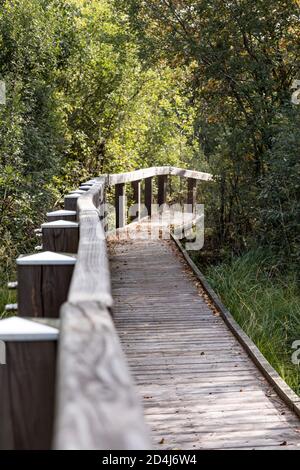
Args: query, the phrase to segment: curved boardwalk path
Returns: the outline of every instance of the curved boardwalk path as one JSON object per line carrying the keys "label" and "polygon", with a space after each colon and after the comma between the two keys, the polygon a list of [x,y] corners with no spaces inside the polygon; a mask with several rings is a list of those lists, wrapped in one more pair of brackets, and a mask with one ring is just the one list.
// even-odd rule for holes
{"label": "curved boardwalk path", "polygon": [[136,241],[110,242],[111,267],[114,302],[114,319],[144,406],[146,419],[151,430],[153,446],[159,449],[257,449],[264,448],[291,449],[300,448],[300,420],[279,398],[210,304],[193,274],[171,241]]}

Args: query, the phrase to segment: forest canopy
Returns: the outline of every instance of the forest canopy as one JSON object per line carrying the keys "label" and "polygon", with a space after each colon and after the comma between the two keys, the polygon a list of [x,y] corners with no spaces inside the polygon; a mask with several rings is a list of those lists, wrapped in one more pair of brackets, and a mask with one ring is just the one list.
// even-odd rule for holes
{"label": "forest canopy", "polygon": [[300,108],[291,102],[291,85],[299,77],[299,8],[294,0],[194,0],[125,0],[0,0],[0,78],[7,86],[6,106],[0,105],[0,215],[1,257],[8,266],[16,252],[27,247],[34,227],[45,208],[58,202],[63,193],[84,178],[105,172],[128,171],[152,165],[174,165],[212,172],[215,178],[213,189],[202,196],[206,205],[212,245],[238,254],[258,244],[270,247],[283,267],[299,261],[299,166]]}
{"label": "forest canopy", "polygon": [[85,1],[77,0],[3,0],[0,6],[0,79],[6,83],[6,106],[0,106],[0,198],[0,235],[1,239],[0,256],[9,263],[18,249],[24,249],[32,238],[32,230],[45,209],[55,203],[68,188],[73,188],[80,180],[105,172],[127,171],[142,167],[170,164],[189,167],[197,165],[200,150],[194,143],[194,114],[188,89],[189,71],[184,67],[172,67],[162,60],[150,65],[142,60],[136,35],[131,29],[128,15],[106,0]]}

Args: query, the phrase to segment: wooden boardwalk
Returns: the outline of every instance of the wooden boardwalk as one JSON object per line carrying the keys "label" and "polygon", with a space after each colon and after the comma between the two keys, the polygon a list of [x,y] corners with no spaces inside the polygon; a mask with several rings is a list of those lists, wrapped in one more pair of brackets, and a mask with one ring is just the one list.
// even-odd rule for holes
{"label": "wooden boardwalk", "polygon": [[256,367],[204,295],[201,287],[172,242],[135,240],[109,243],[114,303],[114,320],[135,381],[144,405],[146,420],[151,430],[153,447],[159,449],[300,449],[300,420],[280,399]]}

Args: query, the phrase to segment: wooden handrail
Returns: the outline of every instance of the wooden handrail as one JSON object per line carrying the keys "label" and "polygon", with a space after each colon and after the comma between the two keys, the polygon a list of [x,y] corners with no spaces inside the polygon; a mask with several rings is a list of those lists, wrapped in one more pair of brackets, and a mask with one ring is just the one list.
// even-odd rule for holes
{"label": "wooden handrail", "polygon": [[79,198],[77,206],[79,214],[80,234],[80,240],[78,254],[78,258],[70,288],[68,300],[71,303],[94,301],[100,303],[109,309],[112,305],[110,274],[106,246],[105,233],[100,218],[103,206],[105,202],[105,191],[107,180],[106,176],[98,179],[91,189]]}
{"label": "wooden handrail", "polygon": [[118,184],[126,183],[131,182],[138,181],[142,179],[149,178],[156,176],[165,175],[177,176],[181,177],[194,179],[198,180],[211,181],[213,177],[211,174],[202,172],[184,169],[179,168],[170,166],[163,166],[161,167],[152,167],[145,169],[138,170],[126,173],[116,174],[112,174],[108,176],[108,185],[111,186]]}
{"label": "wooden handrail", "polygon": [[[127,222],[125,183],[133,182],[133,198],[138,207],[138,215],[141,216],[141,180],[146,179],[144,191],[145,206],[151,210],[154,200],[152,178],[157,175],[157,195],[158,205],[162,210],[153,215],[152,222],[155,227],[155,214],[163,224],[163,215],[170,210],[166,198],[168,176],[177,176],[187,178],[187,210],[191,218],[182,225],[167,223],[173,231],[172,237],[179,247],[177,239],[181,230],[191,228],[201,218],[194,209],[196,202],[196,180],[211,181],[212,175],[205,173],[167,166],[150,168],[117,175],[104,175],[88,182],[86,191],[64,198],[73,209],[48,213],[48,223],[42,226],[43,243],[48,242],[53,252],[30,256],[19,256],[18,261],[18,283],[11,283],[11,288],[18,288],[18,305],[6,306],[24,316],[28,315],[27,309],[31,301],[30,313],[40,317],[48,313],[50,318],[35,318],[34,321],[52,324],[54,316],[60,313],[61,321],[54,324],[60,329],[56,381],[55,374],[58,329],[55,333],[55,344],[48,328],[42,332],[31,325],[29,337],[27,326],[18,320],[17,336],[14,322],[9,334],[9,366],[3,372],[4,397],[8,396],[16,412],[7,414],[8,407],[3,405],[3,412],[6,417],[0,427],[0,446],[22,449],[49,448],[51,437],[53,448],[62,450],[77,449],[113,450],[150,449],[150,444],[142,410],[114,324],[111,312],[113,302],[104,223],[106,211],[106,187],[115,185],[116,202],[122,201],[115,218],[117,227]],[[300,413],[297,398],[266,361],[220,303],[184,249],[180,248],[186,260],[201,282],[202,286],[218,309],[229,327],[281,397],[296,413]],[[78,255],[59,253],[65,247],[74,247],[73,243],[65,244],[69,236],[61,231],[75,228],[77,232],[76,245],[72,252],[78,250]],[[54,434],[53,430],[54,389],[56,384],[56,389]],[[7,331],[4,327],[1,338],[8,342]],[[28,395],[28,389],[31,397],[21,403],[19,398]],[[47,240],[43,230],[50,230]],[[22,296],[25,291],[27,296],[25,302]],[[72,271],[63,267],[72,265]],[[80,235],[78,244],[78,224]],[[57,238],[58,245],[52,243]]]}
{"label": "wooden handrail", "polygon": [[[110,311],[113,303],[105,234],[101,219],[105,216],[105,193],[108,186],[117,185],[117,189],[126,183],[146,179],[146,197],[150,206],[152,198],[151,177],[175,176],[184,177],[193,182],[193,189],[197,180],[212,181],[211,174],[166,166],[149,168],[132,172],[114,175],[104,175],[89,182],[91,188],[79,196],[76,202],[80,233],[78,256],[71,283],[67,302],[61,308],[61,329],[59,346],[56,415],[54,439],[54,449],[145,449],[150,448],[147,432],[141,408],[113,322]],[[166,181],[160,179],[160,198],[164,199]]]}
{"label": "wooden handrail", "polygon": [[[160,207],[165,207],[168,176],[177,176],[187,178],[187,199],[193,217],[196,200],[196,180],[208,181],[213,178],[210,174],[166,166],[155,167],[117,175],[103,175],[82,185],[83,190],[72,192],[64,197],[65,209],[47,213],[48,222],[41,227],[43,253],[18,257],[18,304],[5,308],[17,310],[21,316],[34,315],[38,318],[43,317],[44,321],[60,316],[59,344],[46,345],[44,358],[45,364],[44,371],[37,365],[36,374],[29,354],[25,353],[26,379],[21,390],[18,385],[10,390],[13,399],[18,403],[16,416],[12,420],[11,435],[19,436],[16,442],[12,439],[9,445],[18,448],[50,447],[50,438],[54,449],[115,449],[126,450],[151,448],[142,410],[114,324],[111,309],[113,304],[108,256],[106,242],[106,188],[115,185],[116,219],[116,229],[127,223],[126,192],[125,184],[132,182],[134,198],[138,211],[138,217],[145,216],[141,209],[141,180],[146,179],[142,195],[150,217],[154,198],[153,177],[157,176],[157,199]],[[27,392],[30,381],[36,394],[41,393],[40,404],[47,412],[49,419],[46,438],[42,440],[44,422],[37,420],[35,399],[24,404],[19,403],[19,396]],[[24,418],[24,410],[35,418],[29,427],[33,440],[17,429]],[[4,443],[6,425],[5,421],[0,428],[0,446]],[[47,381],[51,375],[49,394],[44,392]],[[18,361],[14,361],[9,370],[12,375]],[[54,386],[56,390],[56,400],[53,395]],[[6,382],[10,377],[5,372]],[[52,434],[54,416],[54,430]]]}
{"label": "wooden handrail", "polygon": [[119,340],[109,310],[112,304],[109,269],[104,230],[100,219],[101,209],[105,200],[105,189],[108,177],[100,177],[87,192],[78,199],[80,235],[78,258],[69,293],[68,302],[64,304],[61,310],[61,332],[59,346],[58,371],[54,449],[146,449],[150,446],[142,412]]}

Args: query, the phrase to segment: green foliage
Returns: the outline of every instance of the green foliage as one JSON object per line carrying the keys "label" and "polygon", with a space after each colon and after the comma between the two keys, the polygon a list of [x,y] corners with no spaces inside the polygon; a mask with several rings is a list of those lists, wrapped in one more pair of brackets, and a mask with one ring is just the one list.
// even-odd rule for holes
{"label": "green foliage", "polygon": [[[299,374],[290,364],[288,352],[293,339],[299,339],[299,294],[296,288],[296,270],[299,265],[299,162],[300,118],[299,109],[291,103],[291,86],[293,79],[300,78],[299,11],[292,0],[245,0],[225,2],[221,0],[172,0],[142,2],[138,0],[0,0],[0,80],[6,81],[7,103],[0,106],[0,281],[2,286],[13,274],[15,257],[21,252],[32,250],[36,242],[32,231],[43,219],[43,212],[60,203],[62,195],[82,181],[99,173],[128,171],[153,165],[174,165],[214,172],[216,183],[199,185],[199,199],[206,204],[207,247],[213,259],[225,260],[225,264],[208,269],[208,276],[238,320],[273,364],[296,390]],[[183,194],[182,185],[174,180],[169,200]],[[0,311],[12,295],[3,287],[0,293]],[[252,248],[250,254],[229,262],[232,252],[241,253]],[[270,258],[254,249],[257,245],[269,248]]]}
{"label": "green foliage", "polygon": [[278,272],[277,260],[265,250],[258,250],[250,252],[243,256],[217,266],[212,266],[206,270],[206,277],[245,332],[249,335],[272,365],[295,391],[300,395],[300,367],[293,364],[291,358],[293,352],[292,347],[293,342],[300,339],[300,296],[298,280],[293,273],[284,276]]}
{"label": "green foliage", "polygon": [[[269,243],[264,211],[267,201],[269,210],[277,211],[278,198],[266,196],[271,180],[281,178],[282,162],[286,164],[286,170],[297,170],[293,162],[300,157],[295,145],[288,149],[288,142],[296,142],[299,135],[296,131],[290,88],[293,80],[298,78],[300,54],[299,31],[299,11],[294,1],[260,0],[255,2],[248,0],[225,2],[221,0],[179,0],[158,2],[129,0],[121,3],[130,16],[140,42],[141,57],[148,63],[164,60],[172,67],[188,66],[192,76],[187,90],[191,94],[195,116],[194,125],[196,138],[218,182],[218,192],[209,204],[214,227],[216,245],[226,244],[236,252],[248,249],[260,234],[260,241]],[[296,182],[293,177],[288,184],[289,197],[283,209],[292,215],[295,204],[295,197],[293,186]],[[290,243],[299,247],[293,228]],[[279,228],[275,237],[280,243],[282,232]]]}
{"label": "green foliage", "polygon": [[13,270],[15,256],[21,251],[31,250],[34,245],[33,229],[43,218],[43,213],[60,202],[61,196],[84,179],[105,172],[118,172],[156,164],[189,165],[197,151],[194,144],[193,125],[193,112],[186,89],[189,73],[187,69],[169,67],[161,63],[149,68],[140,58],[138,42],[126,15],[106,0],[87,2],[83,0],[2,0],[0,15],[0,80],[6,81],[7,103],[0,106],[0,224],[1,273]]}
{"label": "green foliage", "polygon": [[260,207],[260,222],[258,228],[259,236],[262,244],[273,248],[273,251],[277,253],[282,265],[287,268],[293,264],[299,271],[300,253],[300,167],[299,153],[300,131],[300,110],[287,107],[277,118],[274,127],[274,139],[269,158],[269,168],[261,182],[261,190],[259,195]]}

